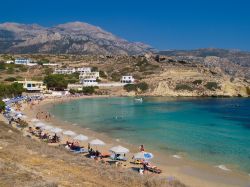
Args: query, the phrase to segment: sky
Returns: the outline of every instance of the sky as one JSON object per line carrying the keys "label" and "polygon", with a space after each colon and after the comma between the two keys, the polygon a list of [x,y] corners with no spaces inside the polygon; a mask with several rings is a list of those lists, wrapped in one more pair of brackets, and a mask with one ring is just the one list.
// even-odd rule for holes
{"label": "sky", "polygon": [[36,23],[48,27],[63,23],[75,21],[80,21],[101,27],[101,28],[129,41],[136,41],[146,43],[159,50],[182,49],[213,48],[240,49],[239,50],[250,51],[250,0],[150,0],[94,0],[5,0],[0,0],[0,23],[7,22],[15,22],[29,24]]}

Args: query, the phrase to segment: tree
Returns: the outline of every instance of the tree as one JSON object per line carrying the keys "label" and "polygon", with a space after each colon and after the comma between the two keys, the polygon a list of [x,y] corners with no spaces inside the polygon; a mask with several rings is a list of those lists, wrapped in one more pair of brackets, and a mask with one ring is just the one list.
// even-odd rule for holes
{"label": "tree", "polygon": [[4,103],[1,99],[0,102],[0,112],[4,111],[6,106],[5,101]]}
{"label": "tree", "polygon": [[139,88],[142,92],[146,92],[144,91],[148,90],[149,87],[147,83],[143,82],[139,83],[136,85],[138,89]]}
{"label": "tree", "polygon": [[101,70],[99,72],[101,78],[107,78],[107,76],[105,72]]}
{"label": "tree", "polygon": [[82,93],[89,95],[91,95],[95,93],[95,89],[99,87],[87,86],[89,87],[83,87],[82,89]]}
{"label": "tree", "polygon": [[5,97],[9,97],[18,96],[22,94],[22,92],[26,91],[23,88],[22,84],[17,83],[13,83],[10,85],[4,84],[0,84],[0,98]]}
{"label": "tree", "polygon": [[66,82],[64,75],[56,74],[50,74],[52,75],[47,75],[44,79],[44,83],[47,84],[48,89],[52,89],[56,90],[61,91],[67,88],[68,82],[67,80]]}

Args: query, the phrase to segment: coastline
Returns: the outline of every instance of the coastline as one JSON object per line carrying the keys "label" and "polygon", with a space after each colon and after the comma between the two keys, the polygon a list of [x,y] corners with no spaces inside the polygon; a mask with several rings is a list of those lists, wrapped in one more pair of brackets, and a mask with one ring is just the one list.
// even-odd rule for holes
{"label": "coastline", "polygon": [[[181,158],[177,155],[163,155],[158,152],[153,152],[156,156],[153,162],[155,164],[163,170],[162,176],[173,176],[185,184],[191,186],[202,186],[206,187],[213,186],[245,186],[250,184],[250,178],[243,173],[236,171],[225,171],[223,166],[219,166],[221,169],[212,166],[204,163],[200,163],[189,160],[184,157]],[[122,142],[114,139],[108,136],[104,133],[96,132],[89,129],[78,126],[76,126],[69,122],[62,121],[57,117],[53,117],[51,122],[49,123],[62,128],[84,134],[90,137],[90,139],[99,138],[108,144],[99,150],[107,152],[110,147],[117,145],[122,145],[129,148],[132,153],[138,152],[138,148],[134,145],[129,144],[123,141]],[[83,99],[102,97],[111,97],[109,96],[83,96],[85,97],[68,98],[46,99],[39,104],[40,105],[35,105],[31,112],[26,106],[23,112],[28,116],[28,120],[29,119],[35,118],[35,114],[39,111],[46,111],[55,104],[63,102],[69,102],[74,100]],[[132,154],[128,154],[128,158],[132,156]]]}

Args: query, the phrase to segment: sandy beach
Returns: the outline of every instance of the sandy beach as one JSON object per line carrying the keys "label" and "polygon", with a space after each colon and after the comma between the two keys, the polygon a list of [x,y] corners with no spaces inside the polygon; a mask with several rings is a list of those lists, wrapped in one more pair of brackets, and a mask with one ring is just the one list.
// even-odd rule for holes
{"label": "sandy beach", "polygon": [[[168,177],[172,176],[189,186],[198,187],[202,186],[205,187],[219,186],[223,187],[244,186],[250,186],[250,177],[245,174],[238,171],[227,171],[225,167],[219,166],[220,168],[203,163],[200,163],[188,160],[182,155],[164,155],[159,152],[152,152],[156,156],[151,162],[163,170],[162,176]],[[90,129],[81,127],[76,124],[61,120],[57,117],[52,116],[51,120],[46,122],[56,127],[59,127],[65,130],[71,130],[79,134],[83,134],[88,136],[90,140],[97,138],[102,140],[107,144],[97,148],[102,152],[107,153],[109,149],[114,146],[121,145],[130,149],[130,153],[126,156],[131,159],[133,154],[139,151],[138,149],[139,145],[132,145],[120,140],[112,138],[103,133],[98,133],[90,130]],[[28,117],[28,121],[36,117],[36,113],[43,111],[48,111],[49,108],[56,104],[63,102],[69,102],[76,99],[86,99],[96,97],[110,97],[108,96],[84,96],[80,97],[61,98],[51,99],[46,99],[35,105],[30,108],[30,106],[23,106],[23,111]],[[88,140],[82,144],[87,147]],[[66,139],[62,140],[65,141]]]}

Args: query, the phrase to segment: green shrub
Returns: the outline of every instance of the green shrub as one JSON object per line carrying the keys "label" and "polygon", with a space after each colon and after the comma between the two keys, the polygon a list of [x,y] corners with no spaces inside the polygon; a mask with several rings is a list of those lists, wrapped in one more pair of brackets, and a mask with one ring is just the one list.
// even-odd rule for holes
{"label": "green shrub", "polygon": [[27,72],[28,69],[29,68],[23,65],[22,64],[20,68],[19,66],[19,70],[23,72]]}
{"label": "green shrub", "polygon": [[46,69],[45,67],[44,73],[47,75],[49,75],[53,73],[53,69],[48,67]]}
{"label": "green shrub", "polygon": [[5,81],[12,82],[16,81],[18,80],[14,77],[9,77],[3,80]]}
{"label": "green shrub", "polygon": [[1,99],[0,102],[0,112],[4,111],[6,106],[5,101],[4,103]]}
{"label": "green shrub", "polygon": [[5,97],[19,96],[20,95],[25,91],[23,88],[22,84],[16,83],[12,83],[11,85],[5,84],[0,84],[0,98]]}
{"label": "green shrub", "polygon": [[137,92],[138,90],[142,90],[140,91],[145,92],[149,87],[147,83],[143,82],[136,84],[128,84],[124,85],[123,89],[124,87],[124,91],[125,90],[128,92],[134,91]]}
{"label": "green shrub", "polygon": [[202,84],[202,80],[196,80],[192,82],[193,84],[198,85]]}
{"label": "green shrub", "polygon": [[9,67],[7,70],[7,73],[10,74],[14,74],[15,70],[13,67]]}
{"label": "green shrub", "polygon": [[105,78],[106,80],[107,76],[105,72],[101,70],[102,71],[99,71],[100,76],[101,78]]}
{"label": "green shrub", "polygon": [[5,64],[4,63],[0,63],[0,71],[7,69],[6,68]]}
{"label": "green shrub", "polygon": [[137,89],[136,85],[132,84],[126,84],[126,86],[125,84],[123,88],[128,92],[135,91],[137,91]]}
{"label": "green shrub", "polygon": [[91,95],[95,93],[95,89],[99,88],[97,87],[90,86],[86,87],[83,87],[81,93],[88,94],[86,95]]}
{"label": "green shrub", "polygon": [[219,87],[218,83],[214,82],[207,82],[205,85],[206,88],[210,90],[215,91],[216,89],[220,89],[220,85]]}
{"label": "green shrub", "polygon": [[51,75],[47,75],[44,79],[44,83],[48,85],[46,86],[50,89],[59,90],[63,90],[67,88],[68,82],[65,78],[64,75],[52,74]]}
{"label": "green shrub", "polygon": [[175,90],[182,90],[193,91],[193,88],[191,86],[184,84],[177,84],[175,88]]}
{"label": "green shrub", "polygon": [[146,92],[144,91],[148,90],[149,87],[147,83],[143,82],[136,84],[137,88],[139,88],[141,91]]}

